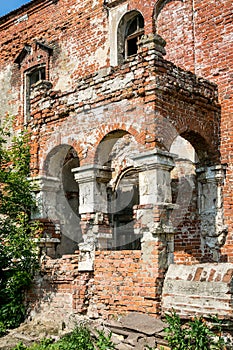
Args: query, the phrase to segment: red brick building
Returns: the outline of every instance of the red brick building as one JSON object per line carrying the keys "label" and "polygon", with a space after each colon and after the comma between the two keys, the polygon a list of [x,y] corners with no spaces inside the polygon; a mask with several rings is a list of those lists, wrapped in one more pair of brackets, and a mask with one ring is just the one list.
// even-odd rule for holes
{"label": "red brick building", "polygon": [[0,67],[0,80],[2,88],[0,99],[0,114],[3,118],[8,114],[16,116],[16,131],[26,125],[31,132],[31,174],[38,186],[38,212],[34,215],[44,223],[44,232],[39,244],[43,255],[47,257],[43,265],[45,277],[38,282],[30,298],[41,306],[49,307],[45,297],[50,290],[50,310],[86,313],[96,317],[136,310],[157,315],[173,306],[184,316],[194,311],[209,314],[219,310],[222,317],[232,318],[231,302],[233,213],[232,186],[232,100],[233,58],[232,49],[233,5],[231,1],[167,0],[83,0],[34,0],[0,19],[1,44]]}

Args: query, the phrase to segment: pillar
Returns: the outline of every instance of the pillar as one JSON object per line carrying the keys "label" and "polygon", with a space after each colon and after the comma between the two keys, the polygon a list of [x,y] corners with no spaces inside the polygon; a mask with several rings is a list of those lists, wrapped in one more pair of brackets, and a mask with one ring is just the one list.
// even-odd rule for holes
{"label": "pillar", "polygon": [[170,173],[174,166],[174,155],[160,150],[155,149],[151,151],[144,153],[134,157],[135,166],[139,173],[139,198],[140,204],[135,207],[135,232],[142,234],[142,268],[148,276],[149,280],[154,277],[155,295],[155,307],[158,314],[160,313],[161,303],[160,301],[163,283],[168,265],[173,262],[174,242],[174,233],[170,221],[170,213],[173,208],[172,201]]}
{"label": "pillar", "polygon": [[39,176],[32,179],[37,206],[37,210],[32,213],[32,219],[37,220],[42,224],[43,230],[42,236],[37,238],[37,242],[40,249],[40,254],[45,255],[52,257],[56,257],[56,248],[60,241],[60,224],[56,218],[56,214],[57,194],[61,187],[59,178],[53,177],[43,176]]}
{"label": "pillar", "polygon": [[222,193],[225,176],[226,165],[217,165],[206,167],[201,167],[196,169],[198,184],[198,207],[200,220],[201,240],[201,245],[203,257],[206,253],[206,247],[209,251],[213,261],[220,261],[220,248],[225,242],[226,236],[228,231],[227,227],[224,223],[223,202],[223,197]]}
{"label": "pillar", "polygon": [[111,170],[107,167],[94,164],[95,165],[87,165],[73,169],[74,177],[79,186],[79,213],[81,217],[81,228],[83,236],[83,242],[79,244],[80,255],[79,270],[82,271],[89,271],[93,270],[94,256],[94,252],[97,245],[100,248],[107,248],[107,241],[112,235],[109,223],[108,214],[107,191],[107,184],[111,178]]}

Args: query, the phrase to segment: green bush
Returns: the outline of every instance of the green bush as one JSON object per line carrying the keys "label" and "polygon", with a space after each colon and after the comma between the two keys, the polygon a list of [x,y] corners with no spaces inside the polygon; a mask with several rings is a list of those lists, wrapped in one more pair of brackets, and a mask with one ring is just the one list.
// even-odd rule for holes
{"label": "green bush", "polygon": [[[214,333],[203,317],[195,317],[185,325],[182,325],[180,318],[174,311],[166,315],[166,320],[169,326],[165,330],[166,334],[165,339],[168,340],[168,343],[172,350],[224,350],[224,342],[222,338]],[[221,330],[221,326],[218,320],[218,334]],[[216,318],[214,319],[215,323],[216,323]]]}
{"label": "green bush", "polygon": [[31,183],[28,179],[29,171],[30,154],[28,138],[28,134],[25,132],[20,133],[17,137],[11,137],[10,131],[10,123],[5,123],[4,127],[0,127],[0,335],[4,334],[8,328],[12,328],[18,326],[25,316],[25,307],[23,301],[23,292],[30,284],[32,280],[33,274],[37,266],[37,259],[35,246],[32,239],[36,226],[30,224],[30,219],[31,211],[35,209],[35,203],[32,194],[32,188]]}

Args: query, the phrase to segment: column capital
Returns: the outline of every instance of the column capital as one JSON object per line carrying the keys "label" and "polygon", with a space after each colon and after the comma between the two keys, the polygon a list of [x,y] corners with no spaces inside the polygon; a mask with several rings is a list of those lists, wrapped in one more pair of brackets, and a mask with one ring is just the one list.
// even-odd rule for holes
{"label": "column capital", "polygon": [[29,179],[35,187],[35,192],[38,191],[55,192],[60,190],[61,185],[61,181],[59,178],[50,176],[40,175],[38,176],[29,178]]}
{"label": "column capital", "polygon": [[215,165],[207,167],[200,167],[196,169],[196,172],[198,179],[199,182],[204,183],[211,182],[222,183],[225,178],[225,174],[227,166],[226,164],[218,164],[216,165]]}
{"label": "column capital", "polygon": [[172,170],[175,165],[174,159],[177,157],[176,155],[168,152],[157,149],[155,149],[137,155],[132,158],[133,159],[135,168],[139,171],[143,171],[157,169],[163,169],[168,171]]}
{"label": "column capital", "polygon": [[111,178],[112,169],[107,166],[102,166],[97,164],[93,164],[91,165],[87,165],[79,167],[72,169],[72,173],[74,173],[74,177],[75,179],[78,183],[79,184],[96,181],[100,183],[107,183]]}
{"label": "column capital", "polygon": [[107,188],[106,184],[110,181],[111,177],[111,170],[109,167],[96,164],[88,165],[72,169],[73,174],[74,172],[74,177],[77,182],[79,186],[79,214],[100,212],[107,213],[107,194],[106,190]]}

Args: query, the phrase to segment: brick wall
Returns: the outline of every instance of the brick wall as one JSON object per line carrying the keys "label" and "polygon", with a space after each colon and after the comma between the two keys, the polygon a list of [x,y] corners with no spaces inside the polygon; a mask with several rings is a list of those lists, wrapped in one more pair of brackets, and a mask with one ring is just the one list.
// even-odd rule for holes
{"label": "brick wall", "polygon": [[88,289],[93,277],[92,273],[84,273],[80,274],[78,271],[78,255],[63,255],[62,259],[45,259],[42,261],[40,273],[36,277],[32,288],[27,292],[25,301],[28,306],[28,313],[33,317],[37,314],[45,314],[50,318],[58,317],[62,319],[67,319],[71,313],[86,313],[89,302],[87,304],[89,290]]}
{"label": "brick wall", "polygon": [[100,317],[107,318],[113,315],[125,314],[130,311],[136,311],[159,316],[161,311],[160,298],[161,290],[160,281],[162,275],[158,271],[158,262],[157,247],[153,242],[147,248],[151,253],[150,257],[143,257],[141,251],[97,251],[95,258],[95,266],[94,273],[90,272],[79,272],[78,267],[79,255],[65,255],[60,259],[46,259],[42,262],[40,275],[36,276],[33,288],[27,294],[25,303],[30,304],[29,313],[33,316],[39,313],[44,313],[53,319],[54,315],[66,319],[71,313],[86,314],[91,317]]}
{"label": "brick wall", "polygon": [[163,291],[163,312],[169,312],[172,308],[184,318],[188,318],[193,314],[201,316],[202,315],[207,316],[211,315],[214,316],[217,314],[219,318],[232,319],[232,307],[231,303],[232,287],[232,281],[233,273],[232,264],[225,263],[216,265],[210,264],[199,264],[191,266],[170,265],[165,279]]}
{"label": "brick wall", "polygon": [[233,6],[232,1],[210,1],[188,0],[184,2],[178,1],[171,1],[163,8],[158,16],[157,23],[157,31],[167,42],[167,53],[166,58],[183,68],[194,72],[198,75],[206,78],[218,84],[219,98],[221,106],[221,124],[220,128],[221,142],[220,150],[221,152],[221,163],[228,163],[224,192],[224,207],[225,221],[229,228],[229,233],[226,244],[222,249],[222,255],[227,255],[229,261],[232,261],[232,194],[232,172],[231,168],[232,160],[231,144],[232,136],[232,120],[231,116],[233,107],[232,102],[232,69],[233,65],[232,46],[232,36],[233,24],[232,20]]}
{"label": "brick wall", "polygon": [[[218,260],[232,262],[232,232],[233,228],[232,201],[232,103],[232,17],[233,5],[231,0],[190,1],[146,1],[142,0],[110,1],[103,7],[103,1],[45,0],[36,0],[0,19],[0,81],[2,88],[0,99],[0,116],[11,114],[16,115],[15,128],[21,128],[25,121],[31,132],[31,171],[34,176],[56,177],[57,187],[49,191],[49,200],[54,199],[47,209],[52,217],[44,217],[44,222],[60,224],[62,237],[66,236],[65,221],[74,221],[74,225],[67,227],[72,248],[79,242],[81,233],[79,217],[70,219],[72,210],[67,211],[69,204],[65,205],[62,168],[67,149],[71,149],[77,160],[75,167],[93,164],[98,160],[109,161],[100,144],[115,132],[128,133],[135,139],[140,153],[157,148],[169,150],[175,137],[179,135],[189,141],[195,149],[202,167],[227,162],[226,176],[221,204],[218,209],[223,210],[224,218],[220,225],[228,224],[228,235],[222,246]],[[93,280],[92,272],[80,275],[77,271],[77,259],[66,255],[60,260],[48,261],[44,267],[46,272],[33,297],[35,302],[37,293],[44,301],[43,289],[50,297],[54,310],[64,301],[64,309],[86,312],[89,301],[97,295],[95,302],[99,307],[98,312],[105,317],[115,310],[116,304],[124,313],[136,306],[137,310],[160,314],[159,298],[164,271],[159,271],[158,265],[145,264],[145,253],[127,252],[97,252],[95,275],[101,277]],[[206,245],[200,249],[202,243],[200,217],[197,207],[196,187],[192,194],[186,213],[178,212],[182,220],[175,227],[175,261],[179,263],[192,264],[213,259]],[[110,37],[111,27],[125,12],[136,9],[141,12],[145,21],[145,36],[140,42],[138,55],[131,57],[121,65],[112,67],[111,60],[115,35]],[[46,82],[35,87],[30,100],[30,116],[25,116],[26,73],[38,63],[46,66]],[[106,296],[101,288],[108,288],[107,281],[114,277],[114,288],[117,292],[117,270],[122,277],[126,268],[120,264],[126,258],[132,269],[125,278],[116,301]],[[163,59],[164,45],[162,40],[153,35],[158,32],[167,42],[165,60]],[[158,256],[153,257],[153,249],[148,248],[147,252],[156,263]],[[106,259],[110,270],[101,270]],[[135,293],[133,306],[129,294]],[[185,188],[181,186],[179,190],[188,195]],[[134,277],[135,292],[131,289]],[[86,217],[93,217],[94,213],[87,213]],[[161,252],[157,246],[156,255]],[[53,212],[59,213],[53,218]]]}

